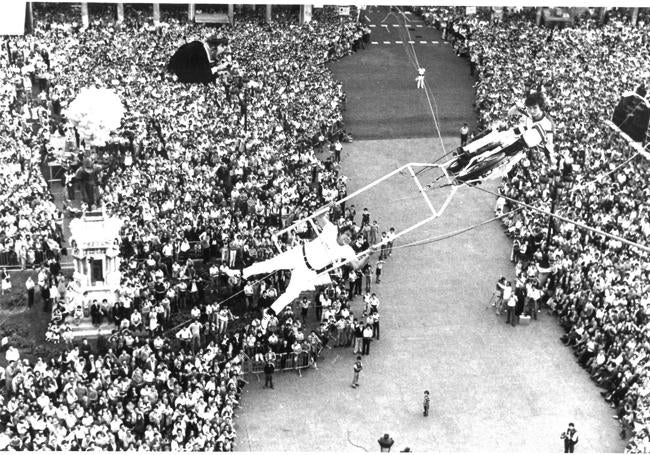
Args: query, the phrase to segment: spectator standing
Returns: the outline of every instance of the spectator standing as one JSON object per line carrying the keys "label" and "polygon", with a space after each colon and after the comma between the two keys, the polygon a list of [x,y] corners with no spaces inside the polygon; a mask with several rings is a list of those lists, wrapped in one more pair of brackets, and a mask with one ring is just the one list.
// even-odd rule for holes
{"label": "spectator standing", "polygon": [[503,289],[502,293],[502,297],[497,305],[496,310],[497,316],[503,313],[504,307],[511,298],[513,293],[511,283],[510,281],[506,280]]}
{"label": "spectator standing", "polygon": [[370,314],[371,320],[372,318],[373,337],[377,339],[378,341],[380,338],[380,319],[379,312],[376,310],[371,310]]}
{"label": "spectator standing", "polygon": [[351,386],[353,388],[357,388],[359,385],[359,379],[360,373],[363,369],[363,365],[361,360],[361,356],[357,356],[355,362],[353,366],[353,380]]}
{"label": "spectator standing", "polygon": [[423,416],[426,417],[428,416],[430,404],[430,398],[429,391],[425,389],[424,393],[423,408]]}
{"label": "spectator standing", "polygon": [[365,291],[366,293],[371,292],[372,274],[372,266],[369,264],[367,264],[363,267],[362,272],[365,283]]}
{"label": "spectator standing", "polygon": [[370,345],[373,335],[373,329],[371,325],[370,324],[366,324],[365,328],[363,329],[362,348],[362,355],[369,355],[369,351]]}
{"label": "spectator standing", "polygon": [[273,383],[273,376],[275,369],[273,362],[267,361],[266,365],[264,366],[265,380],[264,388],[268,387],[272,389],[274,388]]}
{"label": "spectator standing", "polygon": [[306,322],[306,318],[308,313],[308,311],[310,304],[310,300],[305,297],[303,297],[300,304],[301,310],[301,316],[303,324],[303,326]]}
{"label": "spectator standing", "polygon": [[396,233],[394,227],[390,227],[387,235],[386,252],[386,256],[384,259],[391,256],[392,252],[393,245]]}
{"label": "spectator standing", "polygon": [[515,310],[517,302],[517,297],[512,293],[510,297],[507,301],[506,306],[506,324],[510,323],[514,327],[516,322],[515,321],[516,316],[515,314]]}
{"label": "spectator standing", "polygon": [[354,336],[353,353],[356,354],[361,354],[362,352],[363,329],[363,325],[356,319],[354,319],[353,324],[353,338]]}
{"label": "spectator standing", "polygon": [[469,128],[467,123],[464,123],[462,127],[460,129],[460,137],[461,147],[465,146],[467,144],[468,140],[469,132]]}
{"label": "spectator standing", "polygon": [[342,146],[341,141],[337,139],[333,145],[334,149],[334,161],[338,163],[339,162],[341,161],[341,156]]}
{"label": "spectator standing", "polygon": [[379,440],[378,438],[378,443],[380,447],[380,452],[390,452],[391,448],[394,443],[394,440],[386,433]]}
{"label": "spectator standing", "polygon": [[578,442],[578,436],[577,431],[573,423],[569,423],[566,432],[562,433],[561,437],[564,441],[564,453],[574,453],[575,446]]}
{"label": "spectator standing", "polygon": [[384,260],[378,260],[375,266],[376,284],[380,284],[381,282],[381,276],[383,268],[383,266],[385,262]]}
{"label": "spectator standing", "polygon": [[203,325],[197,318],[189,325],[189,329],[191,334],[191,342],[192,352],[195,353],[201,348],[201,332]]}
{"label": "spectator standing", "polygon": [[25,285],[27,292],[27,302],[28,308],[32,308],[34,301],[35,287],[35,283],[30,275],[27,279]]}
{"label": "spectator standing", "polygon": [[1,295],[3,295],[10,290],[12,286],[10,274],[7,272],[6,268],[3,267],[1,271],[0,272],[0,281]]}

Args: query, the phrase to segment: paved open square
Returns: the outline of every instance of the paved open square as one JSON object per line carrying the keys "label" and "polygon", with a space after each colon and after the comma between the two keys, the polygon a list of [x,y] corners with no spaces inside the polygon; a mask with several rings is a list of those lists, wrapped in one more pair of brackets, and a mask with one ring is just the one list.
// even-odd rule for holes
{"label": "paved open square", "polygon": [[[370,356],[365,357],[359,389],[350,388],[354,358],[350,348],[328,349],[318,371],[308,370],[301,377],[286,373],[277,375],[275,390],[267,390],[255,379],[247,388],[238,427],[240,438],[238,450],[267,451],[378,451],[377,439],[387,432],[396,440],[392,450],[487,452],[561,452],[560,434],[571,420],[580,428],[579,452],[621,452],[624,446],[618,422],[590,378],[559,339],[563,332],[555,318],[544,313],[529,326],[511,327],[488,306],[498,277],[514,278],[514,265],[509,261],[511,245],[499,220],[453,237],[445,236],[494,217],[495,198],[476,189],[461,188],[440,218],[401,238],[385,267],[382,282],[374,287],[381,299],[381,340],[372,344]],[[472,78],[466,60],[458,58],[436,30],[424,27],[412,16],[413,37],[440,40],[440,44],[413,45],[420,64],[427,68],[427,79],[435,96],[435,114],[443,137],[441,144],[424,93],[415,89],[414,73],[405,44],[395,44],[399,18],[385,8],[368,11],[373,26],[372,39],[378,43],[336,63],[333,70],[347,92],[346,127],[357,140],[343,148],[342,173],[349,177],[349,193],[409,162],[433,162],[459,145],[457,132],[464,121],[474,126]],[[393,226],[399,231],[430,215],[412,179],[405,171],[351,200],[359,214],[365,206],[384,231]],[[422,396],[427,388],[431,393],[430,417],[422,417]],[[444,200],[444,188],[429,192],[433,201]],[[435,173],[427,171],[419,174],[424,185]],[[358,297],[352,308],[356,315],[363,310]],[[403,246],[426,238],[433,241],[415,246]]]}
{"label": "paved open square", "polygon": [[0,451],[189,452],[381,452],[566,453],[650,453],[650,186],[649,8],[275,5],[18,2],[18,11],[2,10],[15,29],[0,38],[0,112],[3,116],[0,164]]}
{"label": "paved open square", "polygon": [[[435,237],[493,218],[493,199],[484,193],[467,188],[460,190],[441,219],[423,227],[396,244],[392,257],[386,263],[383,282],[372,289],[381,297],[381,339],[371,344],[371,354],[363,359],[364,366],[358,390],[350,387],[354,357],[350,347],[327,350],[318,370],[306,370],[301,378],[293,373],[276,374],[275,390],[264,389],[254,376],[246,389],[238,421],[239,451],[376,451],[378,438],[388,431],[395,441],[394,450],[408,446],[415,451],[523,452],[557,452],[563,447],[559,435],[570,420],[581,428],[580,452],[621,452],[624,444],[609,406],[600,398],[599,390],[576,362],[572,352],[558,340],[562,332],[554,317],[541,313],[540,320],[528,326],[510,327],[487,306],[499,275],[513,276],[513,265],[509,262],[510,243],[498,221],[458,236],[416,247],[400,248],[400,244]],[[436,139],[359,141],[345,146],[344,172],[349,178],[352,191],[408,162],[426,162],[442,155]],[[357,208],[368,207],[384,228],[414,222],[426,215],[408,177],[402,176],[402,186],[381,185],[353,201]],[[424,419],[420,406],[424,389],[431,391],[431,414]],[[353,303],[354,314],[362,312],[360,298]],[[452,147],[457,139],[448,138],[445,147]],[[396,204],[390,201],[411,197]]]}

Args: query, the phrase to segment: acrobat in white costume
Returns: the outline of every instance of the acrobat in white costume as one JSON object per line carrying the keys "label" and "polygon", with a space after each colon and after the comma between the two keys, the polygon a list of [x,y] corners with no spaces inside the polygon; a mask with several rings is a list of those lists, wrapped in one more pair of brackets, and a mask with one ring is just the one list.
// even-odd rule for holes
{"label": "acrobat in white costume", "polygon": [[417,87],[419,89],[424,88],[424,80],[425,68],[419,68],[418,71],[418,76],[416,77]]}
{"label": "acrobat in white costume", "polygon": [[370,250],[359,258],[355,252],[349,244],[352,240],[352,227],[345,227],[340,230],[328,220],[326,215],[320,218],[324,224],[320,234],[313,240],[293,248],[267,260],[253,264],[243,270],[242,278],[247,279],[251,276],[270,273],[280,270],[291,270],[291,279],[285,292],[272,304],[271,308],[277,315],[289,304],[298,297],[302,291],[315,289],[315,286],[330,283],[329,275],[325,271],[349,262],[354,268],[363,267],[368,261],[374,249]]}
{"label": "acrobat in white costume", "polygon": [[[358,255],[349,245],[352,239],[351,227],[344,227],[339,231],[326,217],[332,204],[340,205],[390,178],[408,170],[431,213],[423,219],[395,234],[392,241],[418,228],[442,215],[459,187],[449,185],[448,192],[441,206],[435,209],[415,171],[414,168],[436,168],[441,171],[451,185],[452,180],[443,165],[428,163],[407,163],[337,201],[318,210],[313,214],[276,233],[276,239],[287,233],[295,230],[297,226],[306,223],[314,223],[314,219],[321,219],[323,227],[317,238],[299,247],[293,248],[265,261],[253,264],[243,270],[243,278],[247,279],[255,275],[268,274],[278,270],[292,270],[292,276],[287,290],[271,306],[276,315],[295,299],[299,297],[300,292],[312,289],[316,286],[330,283],[328,272],[349,262],[354,268],[361,268],[366,264],[373,252],[389,239],[386,238]],[[263,326],[269,320],[265,317],[262,321]],[[276,246],[281,249],[277,239]]]}

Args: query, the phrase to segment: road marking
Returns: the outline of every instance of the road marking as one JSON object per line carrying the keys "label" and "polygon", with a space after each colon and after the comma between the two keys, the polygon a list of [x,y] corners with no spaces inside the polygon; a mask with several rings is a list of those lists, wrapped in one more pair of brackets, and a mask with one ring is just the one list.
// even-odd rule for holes
{"label": "road marking", "polygon": [[[382,44],[388,44],[386,45],[395,44],[403,44],[406,42],[400,40],[397,40],[393,41],[384,41],[380,42],[376,41],[372,41],[369,43],[375,45]],[[415,41],[411,40],[409,41],[405,41],[409,44],[413,44],[418,43],[418,41]],[[429,44],[429,41],[421,40],[423,41],[420,41],[419,40],[419,44]],[[439,41],[431,41],[431,44],[439,44]]]}
{"label": "road marking", "polygon": [[376,27],[376,24],[370,24],[369,27],[374,28]]}
{"label": "road marking", "polygon": [[415,27],[417,28],[421,28],[424,26],[420,24],[416,24]]}
{"label": "road marking", "polygon": [[386,24],[381,24],[382,27],[388,27],[388,25]]}
{"label": "road marking", "polygon": [[399,27],[399,24],[392,24],[393,27]]}

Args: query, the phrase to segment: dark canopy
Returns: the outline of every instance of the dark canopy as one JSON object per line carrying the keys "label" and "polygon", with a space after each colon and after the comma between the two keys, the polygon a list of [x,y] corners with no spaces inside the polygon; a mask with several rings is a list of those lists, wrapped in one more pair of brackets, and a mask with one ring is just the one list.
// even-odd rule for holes
{"label": "dark canopy", "polygon": [[619,101],[615,109],[612,117],[612,121],[618,128],[629,136],[632,140],[645,144],[647,137],[647,133],[650,120],[650,107],[645,99],[638,93],[626,93]]}
{"label": "dark canopy", "polygon": [[176,75],[179,81],[189,83],[208,83],[214,80],[209,59],[205,48],[202,42],[198,41],[194,41],[182,45],[174,54],[171,58],[167,66],[168,71]]}

